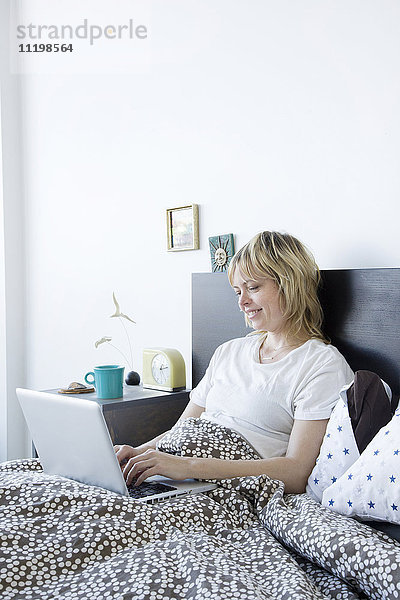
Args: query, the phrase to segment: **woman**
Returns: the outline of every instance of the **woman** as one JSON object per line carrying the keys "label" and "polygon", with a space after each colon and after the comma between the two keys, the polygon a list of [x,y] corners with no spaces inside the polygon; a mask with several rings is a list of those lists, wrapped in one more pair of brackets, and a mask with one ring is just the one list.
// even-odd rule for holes
{"label": "woman", "polygon": [[319,271],[313,257],[303,244],[291,235],[265,231],[257,235],[234,256],[228,270],[229,281],[238,298],[239,309],[244,312],[246,322],[257,331],[243,338],[233,340],[218,347],[203,379],[191,393],[189,403],[180,419],[192,417],[206,419],[239,432],[260,455],[260,460],[227,460],[212,458],[180,457],[156,450],[156,444],[164,434],[139,447],[116,446],[116,452],[128,485],[136,478],[137,486],[150,476],[158,474],[177,479],[191,478],[218,479],[264,474],[284,482],[286,493],[304,493],[307,480],[317,458],[330,414],[338,398],[341,387],[353,380],[353,373],[343,357],[324,337],[321,330],[322,312],[317,296]]}

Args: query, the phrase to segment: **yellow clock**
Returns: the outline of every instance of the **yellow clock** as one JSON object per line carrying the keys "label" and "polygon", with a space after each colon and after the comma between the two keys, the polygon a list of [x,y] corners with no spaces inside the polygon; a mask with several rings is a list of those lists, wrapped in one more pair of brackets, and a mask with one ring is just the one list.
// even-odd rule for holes
{"label": "yellow clock", "polygon": [[143,388],[148,388],[169,391],[178,391],[186,388],[186,378],[185,363],[182,355],[178,350],[170,348],[156,347],[143,350],[143,374],[142,378],[143,384]]}

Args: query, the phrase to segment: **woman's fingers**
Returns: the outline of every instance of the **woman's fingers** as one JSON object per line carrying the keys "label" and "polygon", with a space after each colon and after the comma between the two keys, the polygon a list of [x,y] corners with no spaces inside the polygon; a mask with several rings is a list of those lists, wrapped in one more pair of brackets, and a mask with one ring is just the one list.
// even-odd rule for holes
{"label": "woman's fingers", "polygon": [[[132,483],[133,479],[137,478],[146,471],[153,467],[155,467],[154,457],[146,457],[147,452],[143,454],[132,458],[130,458],[127,462],[123,471],[123,474],[128,486]],[[150,475],[146,472],[146,476],[139,478],[142,480],[136,482],[137,485]],[[156,472],[151,474],[157,474]]]}
{"label": "woman's fingers", "polygon": [[137,453],[134,448],[128,445],[117,445],[113,447],[116,454],[117,458],[120,464],[121,464],[125,463],[128,459],[136,455]]}
{"label": "woman's fingers", "polygon": [[157,470],[156,467],[152,467],[154,468],[149,468],[139,474],[136,480],[135,485],[139,485],[144,482],[147,478],[157,474]]}
{"label": "woman's fingers", "polygon": [[195,476],[194,470],[187,458],[168,454],[154,449],[149,449],[144,452],[129,457],[125,465],[120,464],[127,484],[130,485],[135,478],[137,486],[150,476],[157,475],[161,475],[172,479],[176,479],[180,480]]}

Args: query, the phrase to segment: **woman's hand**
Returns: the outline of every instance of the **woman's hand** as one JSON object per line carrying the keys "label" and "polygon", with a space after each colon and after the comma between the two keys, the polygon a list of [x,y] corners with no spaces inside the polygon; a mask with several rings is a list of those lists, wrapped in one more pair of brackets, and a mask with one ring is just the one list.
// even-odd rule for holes
{"label": "woman's hand", "polygon": [[129,446],[121,446],[117,453],[117,457],[121,465],[126,483],[129,486],[135,478],[135,485],[139,485],[149,477],[156,475],[161,475],[172,479],[181,480],[194,476],[193,469],[193,459],[189,457],[182,457],[169,454],[151,448],[139,453],[137,448],[133,448]]}
{"label": "woman's hand", "polygon": [[114,445],[114,450],[122,471],[127,461],[132,457],[136,456],[144,452],[148,448],[142,447],[134,447],[127,445]]}

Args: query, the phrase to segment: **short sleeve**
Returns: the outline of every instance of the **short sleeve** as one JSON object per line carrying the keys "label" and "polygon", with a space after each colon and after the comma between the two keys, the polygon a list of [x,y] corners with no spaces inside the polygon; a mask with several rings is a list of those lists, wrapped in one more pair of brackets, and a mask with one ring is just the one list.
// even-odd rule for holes
{"label": "short sleeve", "polygon": [[214,375],[215,366],[217,359],[216,357],[219,351],[218,347],[211,359],[208,367],[203,377],[196,387],[191,391],[189,397],[191,401],[197,405],[202,407],[206,407],[206,400],[208,393],[213,385]]}
{"label": "short sleeve", "polygon": [[329,419],[330,415],[340,396],[340,390],[352,381],[354,374],[344,359],[336,349],[330,348],[336,351],[320,366],[316,365],[315,368],[305,380],[303,385],[299,390],[295,397],[293,402],[294,414],[294,419],[305,420],[310,420]]}

